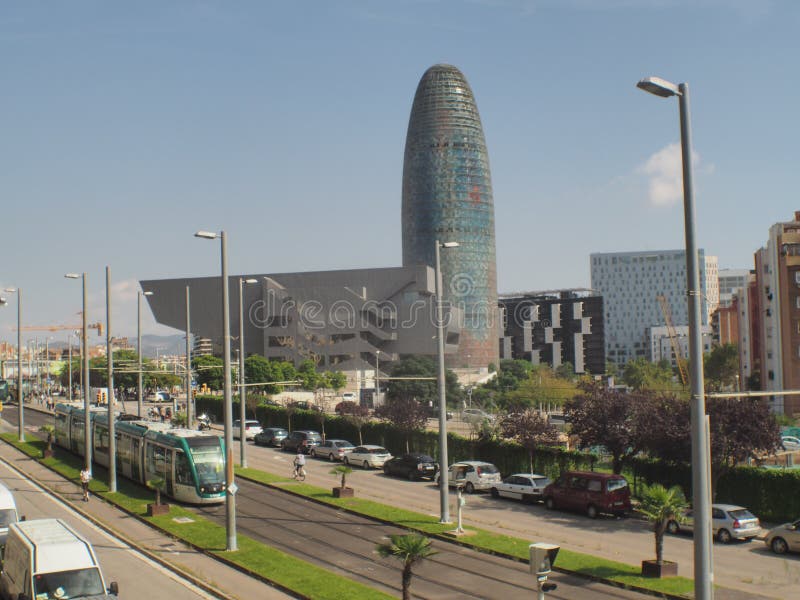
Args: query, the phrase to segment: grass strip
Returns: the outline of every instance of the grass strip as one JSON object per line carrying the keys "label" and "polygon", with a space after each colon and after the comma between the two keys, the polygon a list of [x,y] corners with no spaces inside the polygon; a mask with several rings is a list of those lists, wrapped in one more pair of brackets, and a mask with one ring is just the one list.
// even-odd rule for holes
{"label": "grass strip", "polygon": [[[92,492],[172,536],[291,590],[310,598],[329,600],[345,598],[357,600],[382,600],[394,597],[365,585],[334,573],[263,544],[243,535],[237,535],[238,552],[225,551],[227,539],[226,529],[178,505],[170,505],[170,514],[151,517],[147,516],[147,504],[154,502],[154,493],[124,478],[119,478],[117,492],[111,494],[102,479],[106,472],[104,468],[95,466],[95,477],[89,485]],[[79,457],[61,452],[59,456],[41,459],[46,442],[39,440],[20,442],[16,433],[0,434],[0,438],[78,485],[83,462]],[[192,522],[178,523],[174,519],[187,516]]]}
{"label": "grass strip", "polygon": [[[303,483],[294,483],[291,479],[251,468],[235,468],[238,476],[268,485],[279,483],[281,488],[303,496],[365,516],[396,524],[402,527],[431,535],[442,536],[453,528],[453,524],[439,524],[438,518],[360,498],[334,498],[330,490]],[[558,557],[558,570],[611,581],[627,587],[640,588],[660,593],[689,598],[693,596],[694,584],[693,580],[683,577],[657,579],[642,577],[640,567],[572,551],[562,548]],[[479,550],[509,556],[528,561],[530,541],[471,527],[466,527],[472,534],[458,540],[459,544]]]}

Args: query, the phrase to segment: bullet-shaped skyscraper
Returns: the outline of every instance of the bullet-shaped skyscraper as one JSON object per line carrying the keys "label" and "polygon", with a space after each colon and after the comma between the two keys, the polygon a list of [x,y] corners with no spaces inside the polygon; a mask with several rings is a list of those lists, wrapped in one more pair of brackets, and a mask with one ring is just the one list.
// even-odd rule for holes
{"label": "bullet-shaped skyscraper", "polygon": [[418,84],[410,116],[404,156],[402,210],[403,266],[424,265],[434,266],[435,242],[459,242],[459,247],[441,251],[441,263],[444,300],[463,311],[463,320],[457,355],[447,357],[449,367],[486,367],[499,361],[499,329],[498,325],[495,234],[493,200],[488,156],[480,118],[472,91],[463,74],[455,66],[439,64],[427,69]]}

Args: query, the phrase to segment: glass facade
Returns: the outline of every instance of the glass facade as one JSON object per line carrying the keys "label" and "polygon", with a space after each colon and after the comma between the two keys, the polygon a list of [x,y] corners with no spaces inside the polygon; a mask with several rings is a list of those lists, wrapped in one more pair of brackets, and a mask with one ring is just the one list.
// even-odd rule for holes
{"label": "glass facade", "polygon": [[479,114],[472,91],[463,74],[454,66],[437,64],[425,71],[416,91],[409,121],[404,158],[402,208],[403,266],[435,265],[435,242],[458,242],[460,247],[441,250],[444,300],[463,310],[463,320],[457,356],[448,356],[449,367],[484,367],[499,360],[499,348],[494,211],[488,155]]}

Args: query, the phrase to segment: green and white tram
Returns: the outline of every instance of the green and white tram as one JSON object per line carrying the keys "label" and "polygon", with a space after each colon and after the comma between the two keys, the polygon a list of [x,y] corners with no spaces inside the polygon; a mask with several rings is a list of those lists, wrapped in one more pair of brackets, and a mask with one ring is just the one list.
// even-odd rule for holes
{"label": "green and white tram", "polygon": [[[118,474],[142,484],[151,481],[160,481],[160,492],[179,501],[194,504],[221,503],[225,498],[225,470],[223,444],[221,436],[192,430],[171,428],[169,424],[139,420],[115,420],[117,470]],[[55,443],[82,456],[83,450],[84,410],[61,404],[55,410]],[[109,467],[109,437],[108,416],[105,410],[91,413],[93,458],[96,463]]]}

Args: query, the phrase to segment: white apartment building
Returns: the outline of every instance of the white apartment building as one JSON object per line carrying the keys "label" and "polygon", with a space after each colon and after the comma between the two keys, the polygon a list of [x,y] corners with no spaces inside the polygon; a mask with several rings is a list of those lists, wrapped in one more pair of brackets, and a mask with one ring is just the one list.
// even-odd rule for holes
{"label": "white apartment building", "polygon": [[730,306],[734,295],[738,295],[742,288],[746,289],[750,280],[753,275],[749,269],[719,269],[718,273],[719,285],[719,306],[724,307]]}
{"label": "white apartment building", "polygon": [[[652,360],[650,340],[648,334],[649,328],[666,325],[666,321],[657,298],[664,295],[671,312],[672,323],[675,327],[688,326],[688,312],[685,250],[664,250],[658,251],[608,253],[594,253],[590,255],[591,288],[604,297],[605,342],[606,360],[623,367],[628,361],[638,358]],[[717,256],[707,256],[701,248],[698,252],[700,272],[700,287],[702,295],[701,326],[709,326],[711,314],[719,303],[718,268]]]}
{"label": "white apartment building", "polygon": [[[674,327],[675,339],[671,341],[667,326],[656,326],[648,328],[648,335],[650,347],[650,361],[657,362],[667,359],[673,368],[677,368],[677,358],[674,351],[673,342],[677,347],[679,352],[684,361],[688,361],[689,349],[688,326],[682,326]],[[703,326],[701,330],[703,353],[710,353],[713,342],[712,327]]]}

